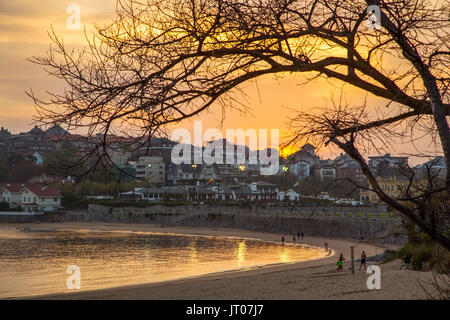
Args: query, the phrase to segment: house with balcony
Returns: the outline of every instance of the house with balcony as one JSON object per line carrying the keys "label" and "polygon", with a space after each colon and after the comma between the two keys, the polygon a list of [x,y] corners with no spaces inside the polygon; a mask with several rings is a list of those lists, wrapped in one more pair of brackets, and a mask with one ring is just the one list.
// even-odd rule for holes
{"label": "house with balcony", "polygon": [[194,164],[183,164],[185,163],[177,165],[171,164],[168,171],[168,179],[172,185],[202,185],[207,183],[212,180],[217,180],[217,174],[212,165]]}
{"label": "house with balcony", "polygon": [[1,187],[1,200],[8,203],[11,208],[19,207],[26,211],[54,211],[62,208],[62,196],[59,190],[56,188],[40,184],[10,184]]}

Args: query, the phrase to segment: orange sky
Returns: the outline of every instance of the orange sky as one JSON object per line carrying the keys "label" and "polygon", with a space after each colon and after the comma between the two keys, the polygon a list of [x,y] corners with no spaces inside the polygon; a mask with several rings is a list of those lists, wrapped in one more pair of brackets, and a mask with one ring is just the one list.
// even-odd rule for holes
{"label": "orange sky", "polygon": [[[16,0],[12,1],[0,0],[0,71],[0,126],[7,127],[14,133],[30,130],[34,108],[31,100],[23,92],[31,88],[37,93],[43,93],[47,89],[61,88],[61,84],[48,76],[40,67],[25,60],[34,55],[43,56],[50,42],[46,33],[52,25],[58,35],[62,35],[66,44],[78,46],[84,43],[83,32],[84,27],[92,31],[92,22],[101,23],[109,20],[114,16],[115,0],[38,0]],[[287,117],[294,114],[293,110],[320,108],[330,99],[330,94],[339,94],[341,83],[335,82],[335,88],[327,81],[322,79],[306,85],[298,85],[305,79],[300,74],[277,80],[272,77],[261,78],[258,82],[259,94],[255,84],[249,83],[244,87],[248,98],[247,104],[252,110],[245,116],[236,111],[227,111],[223,128],[243,129],[256,128],[270,129],[278,128],[281,135],[286,134],[288,126]],[[67,7],[73,3],[81,7],[82,30],[70,30],[66,28],[66,21],[69,16],[66,12]],[[196,118],[204,121],[204,130],[220,126],[222,114],[217,106]],[[344,90],[347,100],[359,104],[365,96],[364,92],[346,85]],[[412,143],[394,141],[394,148],[390,150],[392,154],[414,153]],[[435,153],[435,148],[429,144],[429,139],[424,138],[414,144],[424,151]],[[382,106],[387,102],[373,96],[367,96],[370,106]],[[318,153],[325,157],[335,157],[339,152],[321,149]],[[181,124],[191,130],[192,121]],[[418,159],[412,159],[411,163],[416,164]]]}

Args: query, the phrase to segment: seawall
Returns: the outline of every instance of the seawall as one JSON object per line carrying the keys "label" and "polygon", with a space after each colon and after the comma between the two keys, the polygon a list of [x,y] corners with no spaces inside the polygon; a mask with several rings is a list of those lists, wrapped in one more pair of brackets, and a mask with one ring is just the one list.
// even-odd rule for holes
{"label": "seawall", "polygon": [[96,205],[89,205],[88,211],[48,212],[42,215],[0,215],[0,223],[53,222],[104,222],[127,223],[146,223],[161,226],[184,226],[218,228],[236,228],[257,231],[284,233],[292,235],[302,232],[307,235],[334,238],[361,238],[381,243],[400,244],[406,243],[406,238],[401,219],[397,215],[387,212],[378,212],[368,208],[301,208],[297,210],[279,207],[254,208],[238,208],[233,206],[187,205],[172,207],[157,205],[144,208],[128,207],[111,207]]}

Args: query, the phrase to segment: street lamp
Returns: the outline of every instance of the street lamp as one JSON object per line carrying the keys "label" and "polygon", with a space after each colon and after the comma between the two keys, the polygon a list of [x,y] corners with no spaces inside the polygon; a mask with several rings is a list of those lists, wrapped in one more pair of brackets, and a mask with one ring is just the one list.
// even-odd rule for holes
{"label": "street lamp", "polygon": [[284,189],[285,193],[284,194],[285,205],[284,205],[286,208],[287,204],[287,186],[286,175],[289,168],[287,165],[284,165],[282,168],[282,169],[284,172]]}
{"label": "street lamp", "polygon": [[239,178],[240,183],[242,183],[244,180],[244,174],[243,174],[246,168],[247,167],[243,164],[240,164],[239,167],[238,167],[242,174]]}

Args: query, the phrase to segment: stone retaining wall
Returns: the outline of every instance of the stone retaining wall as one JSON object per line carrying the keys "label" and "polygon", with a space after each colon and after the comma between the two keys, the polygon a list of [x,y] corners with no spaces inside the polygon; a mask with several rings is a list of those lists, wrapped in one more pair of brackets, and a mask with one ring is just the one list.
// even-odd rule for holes
{"label": "stone retaining wall", "polygon": [[363,211],[352,208],[300,208],[300,210],[292,210],[288,208],[274,207],[259,209],[255,207],[251,209],[228,206],[190,205],[171,207],[157,205],[144,208],[130,207],[115,208],[97,205],[89,205],[88,212],[50,212],[40,216],[0,216],[0,222],[108,222],[131,223],[145,223],[166,226],[183,226],[216,228],[225,227],[244,229],[249,230],[282,233],[293,235],[303,231],[306,235],[336,238],[358,238],[363,235],[364,239],[385,243],[401,244],[406,243],[406,237],[397,234],[403,233],[401,220],[398,216],[388,212],[376,212],[367,208]]}

